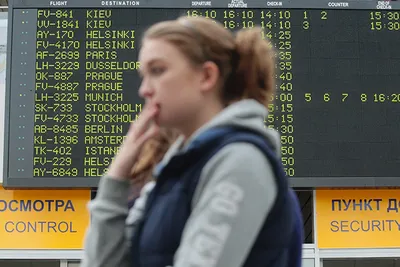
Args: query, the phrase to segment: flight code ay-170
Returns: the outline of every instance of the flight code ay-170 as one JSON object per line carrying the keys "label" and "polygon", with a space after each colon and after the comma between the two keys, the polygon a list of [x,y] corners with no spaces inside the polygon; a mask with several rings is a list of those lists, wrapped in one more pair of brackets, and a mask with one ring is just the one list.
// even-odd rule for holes
{"label": "flight code ay-170", "polygon": [[[334,212],[343,212],[347,213],[351,212],[355,213],[360,212],[367,212],[369,211],[373,213],[384,214],[388,215],[391,214],[398,214],[400,207],[400,200],[393,198],[385,199],[375,198],[373,199],[332,199],[331,204],[331,210]],[[400,231],[400,220],[393,219],[389,218],[390,219],[349,220],[332,220],[330,223],[330,230],[333,232],[375,232],[396,231]]]}
{"label": "flight code ay-170", "polygon": [[[47,212],[45,213],[54,212],[75,212],[75,208],[72,200],[62,200],[53,199],[49,200],[9,200],[11,201],[0,200],[0,214],[3,212],[34,213]],[[9,220],[4,222],[3,230],[8,233],[27,233],[31,232],[48,233],[76,233],[73,222],[71,221],[42,220],[22,221],[23,220],[15,221]]]}
{"label": "flight code ay-170", "polygon": [[35,94],[34,135],[33,177],[54,177],[71,176],[99,177],[104,173],[123,140],[130,122],[137,120],[142,109],[142,103],[135,103],[132,85],[132,74],[137,72],[140,66],[136,53],[136,29],[121,29],[113,10],[80,10],[76,9],[66,10],[45,10],[39,9],[37,13]]}

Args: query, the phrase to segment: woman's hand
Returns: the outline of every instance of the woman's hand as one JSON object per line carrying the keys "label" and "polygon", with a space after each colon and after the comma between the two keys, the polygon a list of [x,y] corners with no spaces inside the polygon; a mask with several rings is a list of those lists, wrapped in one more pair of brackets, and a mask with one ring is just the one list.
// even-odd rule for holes
{"label": "woman's hand", "polygon": [[111,177],[117,179],[129,179],[133,167],[136,161],[142,147],[145,142],[149,139],[153,137],[158,133],[159,129],[158,125],[154,122],[154,118],[158,111],[158,108],[154,106],[145,106],[139,118],[136,122],[132,122],[129,129],[124,141],[120,148],[118,153],[109,167],[107,174]]}

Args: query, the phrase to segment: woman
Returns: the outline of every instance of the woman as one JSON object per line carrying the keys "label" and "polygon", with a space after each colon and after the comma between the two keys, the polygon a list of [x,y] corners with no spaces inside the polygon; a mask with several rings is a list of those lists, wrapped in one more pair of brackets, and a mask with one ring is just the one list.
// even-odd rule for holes
{"label": "woman", "polygon": [[[83,267],[122,267],[126,266],[143,267],[215,267],[284,267],[301,266],[301,240],[302,232],[297,200],[291,193],[279,159],[280,139],[276,132],[264,128],[263,119],[267,114],[267,106],[274,91],[274,59],[269,44],[261,39],[260,29],[241,30],[234,36],[219,23],[203,18],[180,18],[176,20],[158,23],[145,32],[140,55],[142,82],[138,93],[146,100],[146,106],[138,121],[132,125],[118,154],[100,182],[97,196],[89,205],[92,221],[87,233],[82,263]],[[130,172],[145,141],[156,135],[160,126],[178,130],[181,134],[152,173],[156,182],[150,182],[143,187],[141,195],[130,210],[127,204]]]}

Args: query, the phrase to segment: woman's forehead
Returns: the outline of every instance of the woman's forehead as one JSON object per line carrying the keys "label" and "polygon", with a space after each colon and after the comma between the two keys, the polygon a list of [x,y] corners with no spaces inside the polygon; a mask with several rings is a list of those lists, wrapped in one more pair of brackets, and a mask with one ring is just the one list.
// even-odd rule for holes
{"label": "woman's forehead", "polygon": [[173,45],[166,41],[157,39],[158,40],[148,40],[144,41],[141,49],[139,53],[139,59],[142,65],[143,64],[149,64],[154,62],[155,61],[160,61],[169,59],[171,56],[176,54],[177,50]]}

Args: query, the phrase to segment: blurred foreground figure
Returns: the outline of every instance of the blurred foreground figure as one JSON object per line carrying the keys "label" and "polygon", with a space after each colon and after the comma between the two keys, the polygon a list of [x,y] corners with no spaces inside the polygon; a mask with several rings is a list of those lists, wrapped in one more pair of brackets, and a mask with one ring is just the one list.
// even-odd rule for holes
{"label": "blurred foreground figure", "polygon": [[[274,53],[270,44],[261,39],[261,29],[257,28],[242,30],[234,35],[220,24],[209,19],[200,18],[182,18],[155,24],[145,32],[139,57],[142,80],[139,92],[147,103],[138,121],[132,124],[124,142],[105,176],[101,179],[96,197],[89,205],[92,220],[86,236],[82,267],[296,267],[301,266],[301,257],[303,232],[301,216],[297,198],[289,186],[280,158],[280,137],[278,133],[264,127],[263,119],[268,113],[267,107],[274,93]],[[153,171],[154,180],[146,184],[131,209],[127,205],[130,188],[131,171],[137,163],[144,143],[158,134],[159,127],[178,130],[180,135]]]}

